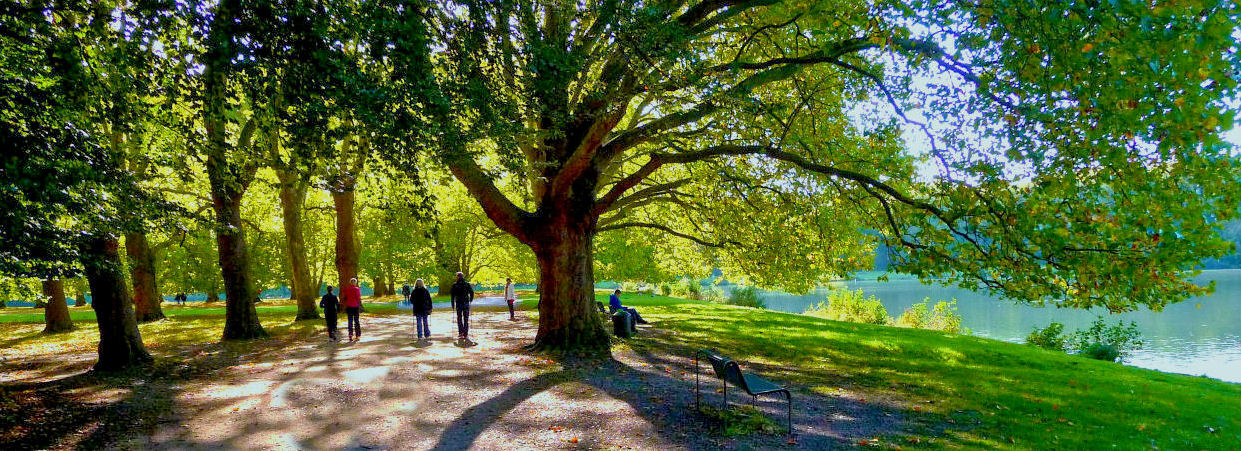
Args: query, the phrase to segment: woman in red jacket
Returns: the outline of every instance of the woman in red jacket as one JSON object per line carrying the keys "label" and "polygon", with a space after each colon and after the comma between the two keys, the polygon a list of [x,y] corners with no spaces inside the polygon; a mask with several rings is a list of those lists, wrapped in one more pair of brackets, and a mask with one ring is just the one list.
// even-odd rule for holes
{"label": "woman in red jacket", "polygon": [[357,278],[350,279],[350,286],[343,289],[341,293],[343,302],[347,315],[348,325],[347,325],[351,341],[360,339],[361,330],[360,325],[359,316],[361,304],[361,296]]}

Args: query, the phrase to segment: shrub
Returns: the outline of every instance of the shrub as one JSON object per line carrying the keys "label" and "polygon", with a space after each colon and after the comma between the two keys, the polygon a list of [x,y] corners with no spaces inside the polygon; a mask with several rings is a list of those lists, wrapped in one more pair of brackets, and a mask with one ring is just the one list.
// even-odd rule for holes
{"label": "shrub", "polygon": [[702,299],[701,286],[698,282],[687,277],[678,280],[673,286],[671,291],[673,295],[690,299],[698,300]]}
{"label": "shrub", "polygon": [[896,326],[939,331],[954,333],[962,333],[962,324],[962,317],[957,313],[956,300],[938,302],[931,308],[926,307],[931,298],[927,298],[905,310],[895,322]]}
{"label": "shrub", "polygon": [[1123,321],[1119,321],[1114,325],[1107,325],[1103,317],[1099,315],[1088,329],[1079,330],[1071,337],[1071,347],[1077,350],[1080,355],[1101,360],[1116,361],[1126,356],[1134,350],[1140,349],[1144,344],[1135,322],[1131,322],[1126,326]]}
{"label": "shrub", "polygon": [[860,289],[855,291],[843,290],[834,291],[828,295],[827,300],[803,312],[808,315],[841,321],[874,324],[885,324],[889,321],[889,317],[881,302],[873,296],[865,297]]}
{"label": "shrub", "polygon": [[1088,344],[1085,348],[1081,349],[1080,355],[1093,359],[1114,362],[1121,356],[1120,351],[1115,347],[1109,344],[1096,342]]}
{"label": "shrub", "polygon": [[734,287],[729,296],[727,303],[733,305],[760,308],[766,308],[765,302],[759,296],[757,288],[748,286],[746,287]]}
{"label": "shrub", "polygon": [[670,296],[672,292],[672,288],[666,283],[664,283],[660,285],[659,289],[660,293],[664,296]]}
{"label": "shrub", "polygon": [[701,299],[704,300],[719,303],[727,301],[723,291],[723,290],[715,286],[709,286],[701,291]]}
{"label": "shrub", "polygon": [[1054,321],[1047,326],[1041,329],[1036,327],[1026,338],[1026,344],[1036,346],[1041,348],[1059,351],[1065,351],[1067,348],[1067,338],[1063,333],[1064,325]]}

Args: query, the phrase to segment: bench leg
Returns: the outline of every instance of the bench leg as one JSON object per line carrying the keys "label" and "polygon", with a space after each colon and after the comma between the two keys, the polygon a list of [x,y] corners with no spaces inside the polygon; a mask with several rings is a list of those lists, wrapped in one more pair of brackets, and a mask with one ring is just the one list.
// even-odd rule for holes
{"label": "bench leg", "polygon": [[793,436],[793,431],[791,419],[791,393],[787,390],[782,391],[786,395],[788,426],[788,432],[789,436]]}

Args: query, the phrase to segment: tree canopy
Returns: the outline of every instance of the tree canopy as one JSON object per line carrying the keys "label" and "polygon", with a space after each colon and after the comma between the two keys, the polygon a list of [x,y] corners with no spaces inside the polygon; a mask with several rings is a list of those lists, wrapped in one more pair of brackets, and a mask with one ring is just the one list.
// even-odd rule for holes
{"label": "tree canopy", "polygon": [[250,299],[263,287],[291,286],[302,318],[317,317],[312,295],[329,277],[369,279],[380,293],[400,280],[463,271],[494,279],[514,275],[540,284],[539,347],[606,349],[607,338],[592,308],[595,278],[656,281],[720,268],[728,279],[797,292],[871,266],[875,249],[885,249],[893,269],[1030,303],[1117,311],[1161,307],[1211,289],[1189,282],[1202,261],[1235,251],[1219,232],[1241,204],[1241,172],[1235,148],[1219,137],[1233,126],[1239,67],[1236,3],[1225,1],[1129,2],[984,1],[958,2],[715,0],[681,1],[454,1],[387,2],[221,0],[217,2],[29,2],[5,5],[3,53],[4,134],[20,153],[5,160],[3,271],[37,277],[75,258],[68,236],[88,230],[124,233],[136,295],[159,291],[147,274],[158,273],[165,288],[225,291],[230,315],[224,338],[262,337]]}

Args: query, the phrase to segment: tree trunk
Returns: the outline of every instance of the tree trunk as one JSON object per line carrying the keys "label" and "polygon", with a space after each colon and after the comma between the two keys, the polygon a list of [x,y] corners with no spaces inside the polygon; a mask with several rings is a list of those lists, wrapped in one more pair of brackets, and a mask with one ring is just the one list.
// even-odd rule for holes
{"label": "tree trunk", "polygon": [[79,277],[74,279],[74,285],[76,292],[74,307],[82,307],[86,305],[86,298],[87,294],[86,279]]}
{"label": "tree trunk", "polygon": [[373,277],[373,297],[377,299],[386,295],[387,285],[381,272]]}
{"label": "tree trunk", "polygon": [[145,232],[132,232],[125,235],[125,243],[126,253],[131,266],[131,277],[133,285],[133,298],[136,320],[141,323],[159,320],[165,318],[161,305],[161,300],[156,283],[155,264],[154,257]]}
{"label": "tree trunk", "polygon": [[218,287],[214,287],[211,291],[206,294],[206,298],[205,303],[211,303],[218,302],[219,300]]}
{"label": "tree trunk", "polygon": [[217,221],[216,235],[219,261],[225,291],[226,317],[223,339],[249,339],[267,336],[258,318],[254,303],[254,295],[255,291],[250,273],[250,263],[240,211],[242,195],[237,192],[230,196],[213,196],[213,204]]}
{"label": "tree trunk", "polygon": [[287,252],[291,275],[291,296],[296,302],[298,309],[295,320],[315,319],[320,318],[312,291],[309,266],[307,260],[305,242],[303,232],[303,209],[307,192],[307,186],[287,171],[277,170],[281,182],[280,197],[284,231],[287,238]]}
{"label": "tree trunk", "polygon": [[70,331],[74,329],[68,309],[64,288],[63,280],[59,279],[49,279],[42,282],[42,286],[44,295],[48,296],[49,300],[45,309],[45,328],[42,333],[56,333]]}
{"label": "tree trunk", "polygon": [[332,194],[336,216],[335,264],[338,274],[338,287],[348,287],[351,279],[357,278],[358,272],[358,250],[355,227],[354,209],[355,193],[351,187]]}
{"label": "tree trunk", "polygon": [[534,249],[540,268],[539,328],[534,345],[534,349],[564,351],[579,350],[591,353],[607,354],[610,344],[610,339],[596,311],[594,293],[592,242],[593,232],[573,232],[571,227],[546,227],[543,235],[535,237]]}
{"label": "tree trunk", "polygon": [[82,246],[82,262],[93,296],[91,305],[96,314],[100,337],[98,348],[99,359],[93,368],[97,371],[118,371],[152,360],[142,341],[123,274],[117,239],[108,235],[96,234],[88,237]]}

